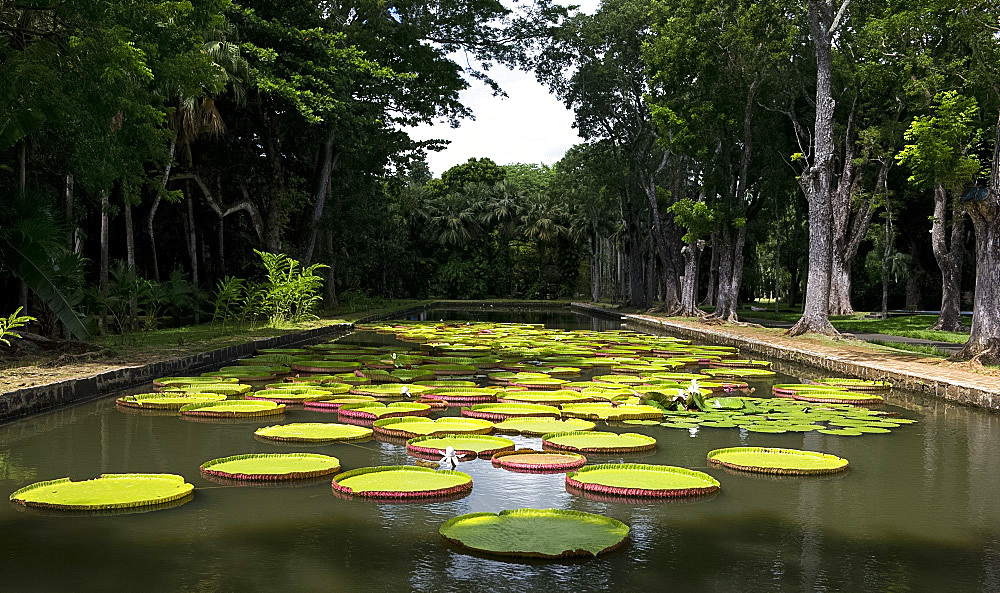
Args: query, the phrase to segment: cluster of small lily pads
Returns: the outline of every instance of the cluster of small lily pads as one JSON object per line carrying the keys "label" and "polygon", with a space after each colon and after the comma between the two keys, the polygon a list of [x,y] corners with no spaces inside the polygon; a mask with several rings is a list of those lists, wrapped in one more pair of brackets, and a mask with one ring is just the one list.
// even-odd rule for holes
{"label": "cluster of small lily pads", "polygon": [[[200,419],[275,417],[292,408],[337,414],[339,422],[300,422],[262,427],[253,433],[262,440],[316,443],[378,438],[403,445],[411,455],[436,462],[483,458],[504,469],[525,472],[566,472],[566,490],[585,496],[638,497],[703,495],[719,489],[719,481],[702,472],[671,466],[635,464],[588,464],[584,454],[628,453],[656,448],[656,439],[647,435],[595,431],[597,421],[692,430],[734,428],[766,433],[815,431],[843,437],[885,432],[914,421],[876,410],[887,383],[829,378],[814,383],[773,385],[773,398],[752,397],[749,382],[767,381],[776,376],[766,361],[742,360],[734,348],[694,345],[684,340],[621,331],[603,332],[551,330],[538,325],[470,323],[466,324],[382,323],[358,328],[392,335],[409,346],[361,346],[336,342],[295,349],[272,349],[200,377],[166,377],[154,381],[154,392],[118,398],[119,409]],[[207,461],[200,470],[207,479],[236,481],[289,480],[331,475],[335,495],[392,499],[464,495],[472,489],[472,478],[463,472],[419,465],[359,468],[342,473],[338,458],[310,453],[236,455]],[[569,511],[523,509],[458,517],[441,527],[443,537],[480,551],[554,557],[577,551],[589,556],[619,546],[629,527],[606,517]],[[10,499],[27,505],[57,508],[109,509],[169,503],[189,497],[195,487],[170,474],[114,474],[83,482],[53,481],[34,484],[15,492]],[[712,465],[747,471],[802,474],[842,471],[847,461],[820,453],[785,449],[741,448],[712,451],[707,458]],[[513,550],[482,541],[482,530],[509,529],[515,542],[521,532],[575,535],[566,541],[536,535],[537,548]],[[516,450],[514,442],[493,432],[541,438],[541,448]],[[433,411],[458,407],[462,416],[428,417]],[[80,490],[75,503],[66,503],[65,492],[74,485]],[[594,545],[581,545],[579,539],[590,528]],[[130,479],[133,483],[126,496],[120,486]]]}

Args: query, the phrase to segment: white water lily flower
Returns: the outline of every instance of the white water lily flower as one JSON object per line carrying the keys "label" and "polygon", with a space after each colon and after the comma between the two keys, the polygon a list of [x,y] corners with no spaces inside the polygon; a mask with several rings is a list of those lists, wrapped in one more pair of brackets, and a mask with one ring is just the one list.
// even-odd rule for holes
{"label": "white water lily flower", "polygon": [[453,469],[457,466],[457,462],[459,459],[459,457],[455,450],[453,446],[446,447],[444,455],[440,461],[440,465],[444,466],[449,465]]}
{"label": "white water lily flower", "polygon": [[687,389],[687,393],[694,394],[700,393],[700,385],[696,379],[692,379],[688,388]]}

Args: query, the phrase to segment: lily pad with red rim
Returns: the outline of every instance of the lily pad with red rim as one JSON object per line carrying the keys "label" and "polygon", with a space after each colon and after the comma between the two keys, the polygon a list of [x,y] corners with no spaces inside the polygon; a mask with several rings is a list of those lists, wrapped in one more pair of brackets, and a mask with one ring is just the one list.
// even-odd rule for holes
{"label": "lily pad with red rim", "polygon": [[623,463],[587,466],[566,476],[566,486],[582,491],[631,497],[678,497],[702,495],[717,491],[720,487],[719,481],[703,472],[672,466]]}
{"label": "lily pad with red rim", "polygon": [[214,459],[202,464],[201,471],[205,475],[237,480],[260,481],[280,481],[302,479],[332,474],[340,470],[340,461],[335,457],[310,453],[287,453],[285,454],[246,454]]}
{"label": "lily pad with red rim", "polygon": [[420,498],[450,496],[471,490],[473,485],[471,477],[467,473],[450,470],[438,470],[416,466],[383,466],[381,467],[367,467],[349,471],[334,476],[332,483],[334,491],[341,494],[382,499]]}

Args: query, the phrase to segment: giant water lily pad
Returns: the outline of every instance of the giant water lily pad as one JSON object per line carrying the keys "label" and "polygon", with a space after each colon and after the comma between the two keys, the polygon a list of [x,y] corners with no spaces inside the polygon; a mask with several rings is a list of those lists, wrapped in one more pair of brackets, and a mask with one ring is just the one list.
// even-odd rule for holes
{"label": "giant water lily pad", "polygon": [[474,513],[458,516],[444,523],[439,531],[444,538],[463,547],[477,552],[507,556],[554,558],[577,556],[592,557],[612,550],[620,546],[628,536],[630,528],[622,522],[605,516],[577,511],[553,509],[517,509],[502,511],[498,514],[490,513]]}
{"label": "giant water lily pad", "polygon": [[892,384],[884,381],[864,380],[860,379],[842,378],[826,378],[816,381],[818,383],[830,386],[842,387],[850,391],[873,392],[878,392],[887,391],[892,388]]}
{"label": "giant water lily pad", "polygon": [[529,449],[519,449],[514,451],[499,452],[493,455],[491,461],[494,466],[499,467],[513,471],[531,473],[546,473],[567,471],[579,468],[586,464],[586,457],[580,454],[567,451],[540,451]]}
{"label": "giant water lily pad", "polygon": [[245,397],[246,400],[260,400],[288,404],[302,404],[312,401],[319,401],[330,397],[330,393],[324,390],[268,389],[264,389],[249,393]]}
{"label": "giant water lily pad", "polygon": [[660,419],[663,415],[662,409],[653,406],[637,404],[614,405],[606,402],[596,402],[598,403],[568,404],[562,406],[562,415],[570,417],[611,420],[631,420]]}
{"label": "giant water lily pad", "polygon": [[161,377],[153,380],[153,385],[157,387],[185,387],[199,384],[224,383],[228,382],[235,383],[239,380],[235,378],[224,378],[195,376],[193,377]]}
{"label": "giant water lily pad", "polygon": [[517,417],[551,417],[556,418],[560,417],[560,411],[557,407],[538,404],[514,403],[498,403],[494,404],[481,404],[462,409],[462,416],[486,419],[496,421]]}
{"label": "giant water lily pad", "polygon": [[449,446],[453,447],[457,454],[472,457],[476,456],[489,457],[496,453],[514,449],[514,444],[511,440],[501,437],[485,435],[467,435],[445,434],[447,435],[415,437],[407,441],[406,447],[409,452],[420,455],[442,455]]}
{"label": "giant water lily pad", "polygon": [[338,396],[317,401],[306,402],[304,405],[306,409],[322,411],[337,411],[342,406],[352,404],[359,404],[372,403],[377,401],[375,398],[367,396],[357,396],[350,395],[346,396]]}
{"label": "giant water lily pad", "polygon": [[438,470],[415,466],[386,466],[360,468],[336,475],[332,481],[332,486],[335,491],[343,494],[386,499],[394,499],[448,496],[472,490],[472,477],[462,472],[450,470]]}
{"label": "giant water lily pad", "polygon": [[430,405],[413,402],[399,402],[386,405],[378,402],[371,403],[357,403],[340,406],[338,412],[341,419],[365,420],[370,421],[381,418],[411,416],[427,416],[431,410]]}
{"label": "giant water lily pad", "polygon": [[184,405],[179,409],[182,415],[224,418],[247,418],[277,415],[284,413],[285,405],[269,401],[228,400],[229,401],[208,402]]}
{"label": "giant water lily pad", "polygon": [[882,396],[872,394],[825,391],[818,391],[810,392],[803,392],[795,393],[792,397],[796,400],[819,403],[827,403],[848,404],[868,406],[878,406],[885,402]]}
{"label": "giant water lily pad", "polygon": [[679,467],[658,465],[638,464],[603,464],[585,467],[566,476],[566,486],[583,491],[631,497],[678,497],[699,495],[712,493],[720,488],[719,482],[706,473]]}
{"label": "giant water lily pad", "polygon": [[226,400],[225,394],[203,393],[154,393],[150,394],[140,394],[116,398],[116,404],[124,407],[141,409],[162,410],[177,410],[186,405]]}
{"label": "giant water lily pad", "polygon": [[833,473],[846,470],[848,466],[848,460],[833,455],[817,452],[793,449],[754,447],[737,447],[714,450],[708,453],[707,459],[710,464],[739,470],[764,473],[796,475]]}
{"label": "giant water lily pad", "polygon": [[528,403],[533,404],[556,405],[574,403],[590,402],[593,399],[576,391],[565,389],[560,390],[548,391],[512,391],[501,394],[501,401],[505,403]]}
{"label": "giant water lily pad", "polygon": [[546,434],[558,432],[585,431],[593,430],[597,424],[588,420],[571,418],[562,420],[553,418],[541,417],[525,417],[523,418],[511,418],[495,424],[496,430],[503,433],[518,434],[529,436],[541,436]]}
{"label": "giant water lily pad", "polygon": [[551,433],[543,436],[543,445],[553,448],[573,451],[603,453],[632,452],[651,450],[656,447],[656,440],[652,437],[635,433],[626,433],[620,434],[608,432],[570,431],[572,432]]}
{"label": "giant water lily pad", "polygon": [[704,373],[712,377],[751,380],[758,380],[776,377],[775,372],[766,369],[756,368],[711,368],[704,370]]}
{"label": "giant water lily pad", "polygon": [[426,395],[427,398],[441,400],[451,404],[459,405],[464,404],[487,403],[495,402],[497,399],[498,389],[492,389],[473,387],[450,387],[446,388],[439,388]]}
{"label": "giant water lily pad", "polygon": [[340,468],[340,461],[335,457],[310,453],[288,453],[284,454],[246,454],[214,459],[201,465],[202,474],[237,480],[269,481],[278,480],[294,480],[336,473]]}
{"label": "giant water lily pad", "polygon": [[258,429],[255,433],[258,437],[272,440],[296,442],[325,442],[358,440],[367,438],[372,436],[373,432],[370,428],[334,423],[291,423],[293,424],[274,425]]}
{"label": "giant water lily pad", "polygon": [[229,396],[240,395],[247,393],[252,389],[252,385],[241,384],[234,381],[226,383],[208,382],[194,384],[186,386],[168,386],[163,389],[163,393],[215,393]]}
{"label": "giant water lily pad", "polygon": [[433,388],[422,385],[398,383],[385,383],[374,385],[359,385],[351,387],[350,393],[356,395],[361,395],[387,399],[398,398],[403,398],[409,396],[416,396],[425,394],[433,390]]}
{"label": "giant water lily pad", "polygon": [[79,510],[125,509],[162,504],[181,499],[193,493],[194,485],[185,482],[182,476],[170,474],[104,474],[97,478],[83,481],[73,481],[68,478],[39,482],[17,490],[10,496],[10,500],[27,506],[58,509]]}
{"label": "giant water lily pad", "polygon": [[487,420],[471,418],[445,417],[434,420],[422,417],[399,417],[395,418],[383,418],[374,422],[373,427],[374,433],[394,437],[410,438],[418,436],[429,436],[443,434],[487,434],[493,431],[495,425]]}
{"label": "giant water lily pad", "polygon": [[291,370],[302,372],[325,373],[333,374],[357,370],[362,367],[361,363],[348,361],[326,360],[300,360],[291,365]]}

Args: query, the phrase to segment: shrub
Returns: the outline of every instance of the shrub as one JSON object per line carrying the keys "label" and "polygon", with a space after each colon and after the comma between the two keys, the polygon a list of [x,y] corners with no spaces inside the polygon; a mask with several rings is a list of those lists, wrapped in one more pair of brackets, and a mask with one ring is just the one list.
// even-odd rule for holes
{"label": "shrub", "polygon": [[23,307],[19,307],[11,315],[6,318],[0,317],[0,341],[10,347],[10,342],[7,338],[19,338],[22,336],[14,330],[24,326],[28,323],[37,320],[33,317],[19,315]]}

